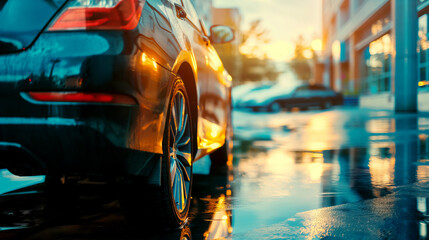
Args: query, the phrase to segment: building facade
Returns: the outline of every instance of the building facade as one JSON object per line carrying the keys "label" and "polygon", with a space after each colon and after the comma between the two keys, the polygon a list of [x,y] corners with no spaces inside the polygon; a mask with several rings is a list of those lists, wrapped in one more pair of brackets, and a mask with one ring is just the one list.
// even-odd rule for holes
{"label": "building facade", "polygon": [[[394,83],[395,79],[392,73],[394,51],[393,42],[395,27],[393,15],[395,0],[323,0],[323,20],[322,18],[324,51],[323,55],[324,69],[322,80],[324,84],[348,95],[359,95],[361,106],[374,108],[393,109],[394,103]],[[420,110],[429,110],[429,104],[424,104],[429,98],[429,62],[427,50],[428,46],[428,24],[429,0],[408,0],[417,1],[418,23],[418,48],[416,49],[418,58],[418,81],[409,83],[418,85],[419,91],[419,104]]]}

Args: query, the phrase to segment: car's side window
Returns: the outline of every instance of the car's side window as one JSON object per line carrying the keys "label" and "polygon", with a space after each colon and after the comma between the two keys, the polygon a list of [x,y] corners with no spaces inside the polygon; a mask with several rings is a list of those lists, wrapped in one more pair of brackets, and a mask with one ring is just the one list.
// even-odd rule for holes
{"label": "car's side window", "polygon": [[295,92],[295,96],[299,97],[303,97],[309,95],[309,90],[310,90],[308,86],[304,86],[297,88]]}
{"label": "car's side window", "polygon": [[190,1],[191,0],[182,0],[182,5],[183,5],[185,10],[187,13],[187,17],[194,25],[198,30],[202,30],[201,29],[198,16],[196,11],[193,5]]}
{"label": "car's side window", "polygon": [[316,85],[312,86],[309,88],[313,91],[322,91],[326,90],[326,88],[322,86]]}

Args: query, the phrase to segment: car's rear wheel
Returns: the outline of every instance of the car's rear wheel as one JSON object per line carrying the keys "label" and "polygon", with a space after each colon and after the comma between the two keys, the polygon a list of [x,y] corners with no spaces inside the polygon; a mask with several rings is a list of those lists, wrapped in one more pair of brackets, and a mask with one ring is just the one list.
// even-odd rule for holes
{"label": "car's rear wheel", "polygon": [[278,102],[274,102],[270,104],[268,109],[270,112],[277,113],[281,111],[281,107],[279,103]]}
{"label": "car's rear wheel", "polygon": [[330,102],[332,101],[327,100],[327,101],[323,103],[321,108],[324,109],[328,109],[332,107],[334,105]]}
{"label": "car's rear wheel", "polygon": [[194,157],[194,151],[193,146],[194,142],[190,104],[183,81],[179,78],[175,81],[168,108],[163,139],[163,150],[161,168],[161,187],[148,186],[144,179],[137,178],[132,183],[121,187],[120,189],[122,204],[130,224],[139,228],[143,225],[149,225],[155,228],[163,227],[174,228],[181,226],[185,223],[188,214],[190,203],[192,183],[192,161]]}
{"label": "car's rear wheel", "polygon": [[193,139],[192,122],[190,107],[185,87],[182,81],[178,79],[175,84],[172,96],[170,102],[165,131],[164,130],[163,151],[161,182],[161,198],[165,217],[169,226],[176,227],[182,225],[186,219],[188,214],[190,202],[192,182]]}

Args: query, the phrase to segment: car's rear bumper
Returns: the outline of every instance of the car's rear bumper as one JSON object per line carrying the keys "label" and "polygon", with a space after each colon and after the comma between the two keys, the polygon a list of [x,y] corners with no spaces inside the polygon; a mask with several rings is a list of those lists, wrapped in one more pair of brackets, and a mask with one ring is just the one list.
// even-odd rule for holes
{"label": "car's rear bumper", "polygon": [[159,155],[137,151],[115,146],[105,135],[84,123],[74,119],[58,118],[0,118],[0,153],[1,157],[0,168],[8,168],[14,173],[21,175],[57,175],[66,174],[89,175],[96,174],[116,176],[132,175],[149,176],[156,165],[160,160]]}

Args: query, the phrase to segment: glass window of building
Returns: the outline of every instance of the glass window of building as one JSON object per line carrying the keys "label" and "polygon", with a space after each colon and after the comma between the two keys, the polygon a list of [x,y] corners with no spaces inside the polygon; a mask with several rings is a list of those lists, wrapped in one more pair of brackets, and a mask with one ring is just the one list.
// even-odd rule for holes
{"label": "glass window of building", "polygon": [[420,17],[418,22],[419,26],[418,33],[418,59],[419,67],[418,65],[419,71],[419,88],[422,89],[429,89],[429,75],[428,77],[429,72],[428,67],[429,69],[428,53],[427,48],[428,50],[428,14],[425,14]]}
{"label": "glass window of building", "polygon": [[386,92],[390,91],[391,85],[391,34],[386,34],[372,42],[361,52],[360,60],[360,76],[362,85],[361,88],[361,92],[364,94],[374,94],[379,93]]}

